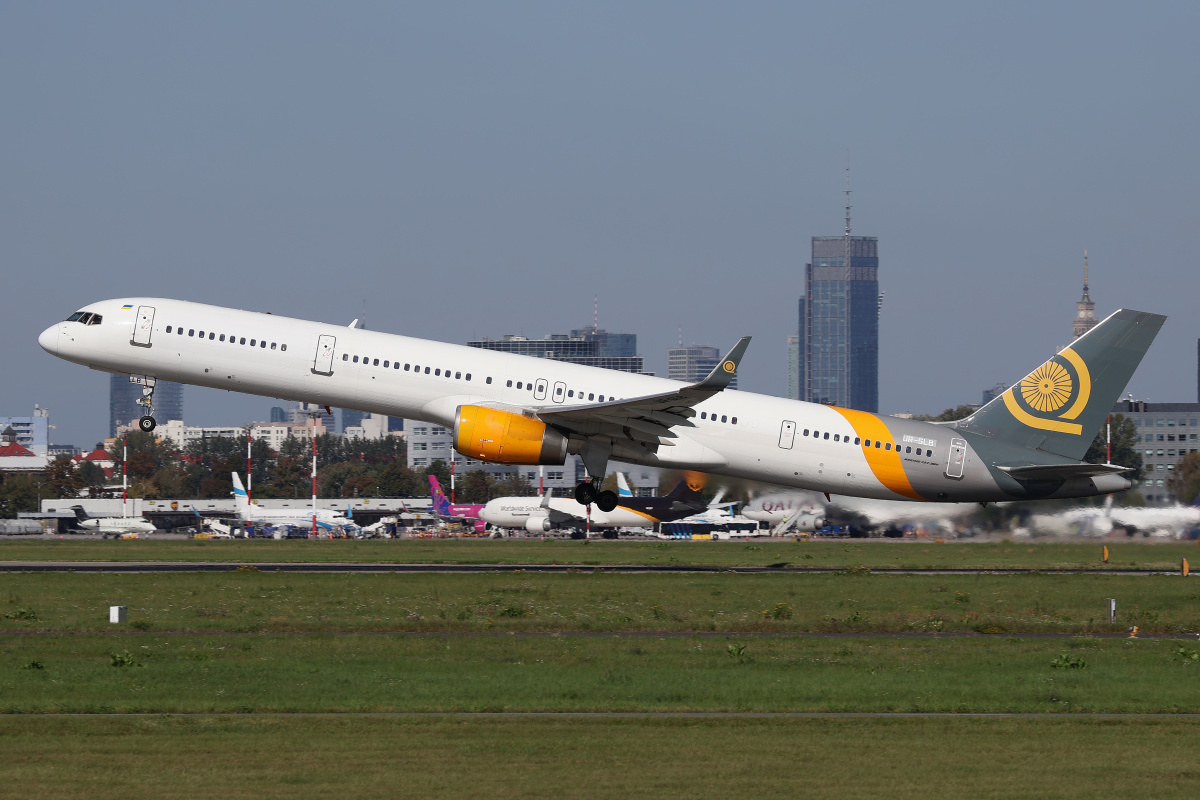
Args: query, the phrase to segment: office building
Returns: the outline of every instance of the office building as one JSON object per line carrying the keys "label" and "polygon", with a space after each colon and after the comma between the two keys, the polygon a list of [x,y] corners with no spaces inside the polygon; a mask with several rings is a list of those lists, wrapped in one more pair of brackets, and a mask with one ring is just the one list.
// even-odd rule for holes
{"label": "office building", "polygon": [[981,405],[985,405],[997,397],[1001,396],[1011,385],[1003,383],[996,383],[993,387],[983,390],[982,395]]}
{"label": "office building", "polygon": [[49,429],[49,410],[36,405],[31,416],[0,416],[0,430],[6,431],[10,428],[14,438],[13,442],[38,457],[46,457],[50,455]]}
{"label": "office building", "polygon": [[[690,383],[697,383],[707,377],[720,363],[723,354],[718,348],[705,345],[693,345],[672,348],[668,349],[668,379]],[[737,389],[737,377],[735,374],[729,385],[730,389]]]}
{"label": "office building", "polygon": [[340,417],[340,431],[345,435],[347,428],[361,428],[364,418],[368,416],[366,412],[350,409],[339,409]]}
{"label": "office building", "polygon": [[322,406],[299,402],[296,406],[284,409],[287,423],[294,428],[302,428],[306,426],[311,426],[314,418],[319,422],[322,429],[317,435],[337,433],[335,415],[326,411]]}
{"label": "office building", "polygon": [[799,400],[801,396],[801,388],[802,384],[800,335],[797,333],[787,338],[788,366],[788,399]]}
{"label": "office building", "polygon": [[812,261],[805,266],[805,293],[800,302],[798,354],[797,368],[802,400],[871,412],[878,412],[878,373],[880,293],[878,279],[878,246],[876,237],[851,236],[847,213],[846,235],[839,237],[812,237]]}
{"label": "office building", "polygon": [[1088,253],[1085,248],[1084,255],[1084,279],[1081,299],[1077,303],[1077,307],[1073,327],[1073,335],[1076,340],[1096,326],[1095,305],[1089,295]]}
{"label": "office building", "polygon": [[270,422],[275,423],[287,422],[288,418],[286,411],[281,407],[274,406],[270,410]]}
{"label": "office building", "polygon": [[1153,403],[1134,400],[1118,401],[1112,410],[1131,419],[1137,428],[1137,443],[1143,458],[1143,478],[1136,487],[1150,505],[1168,504],[1176,501],[1191,502],[1196,498],[1173,498],[1168,483],[1182,457],[1200,450],[1200,403]]}
{"label": "office building", "polygon": [[[136,402],[143,396],[143,387],[130,381],[127,375],[111,375],[110,380],[110,414],[109,437],[116,437],[119,427],[136,427],[138,420],[147,413],[147,409]],[[159,380],[156,384],[154,394],[154,417],[160,422],[183,419],[183,386],[177,383]]]}
{"label": "office building", "polygon": [[518,335],[509,334],[498,340],[488,339],[468,341],[468,346],[484,349],[530,356],[615,370],[644,374],[644,358],[637,354],[636,334],[611,333],[602,329],[575,329],[569,334],[553,334],[541,339],[533,339]]}
{"label": "office building", "polygon": [[185,425],[182,420],[172,419],[156,427],[155,434],[173,443],[175,447],[181,450],[191,443],[211,439],[222,438],[245,439],[247,430],[243,427],[231,426],[216,426],[206,427]]}

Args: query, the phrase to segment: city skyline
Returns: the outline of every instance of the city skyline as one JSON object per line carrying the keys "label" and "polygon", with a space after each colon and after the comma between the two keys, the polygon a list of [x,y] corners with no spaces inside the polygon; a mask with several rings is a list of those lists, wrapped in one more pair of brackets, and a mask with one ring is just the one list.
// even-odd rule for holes
{"label": "city skyline", "polygon": [[[785,396],[787,337],[795,332],[796,271],[812,234],[838,230],[846,149],[855,169],[855,225],[886,244],[879,364],[880,412],[931,412],[978,399],[981,387],[1017,380],[1025,366],[1065,341],[1064,321],[1079,295],[1079,253],[1087,246],[1099,318],[1124,305],[1170,317],[1128,391],[1156,402],[1193,399],[1197,332],[1190,301],[1197,284],[1191,221],[1200,213],[1193,147],[1200,111],[1189,102],[1199,6],[1174,2],[1146,8],[1058,3],[1034,9],[917,3],[900,7],[631,5],[548,8],[531,4],[330,8],[299,3],[282,16],[265,7],[101,7],[70,2],[60,6],[8,5],[0,14],[0,84],[8,110],[0,150],[5,227],[0,249],[10,303],[3,318],[8,380],[0,389],[0,414],[27,414],[36,402],[53,409],[56,441],[84,446],[106,429],[107,375],[55,365],[36,345],[36,333],[90,301],[133,294],[179,298],[344,324],[366,316],[372,329],[459,343],[524,330],[563,331],[592,316],[598,296],[600,327],[637,331],[648,371],[666,374],[665,354],[679,333],[724,350],[746,334],[754,337],[739,375],[741,389]],[[270,400],[188,389],[189,423],[217,424],[263,417]]]}

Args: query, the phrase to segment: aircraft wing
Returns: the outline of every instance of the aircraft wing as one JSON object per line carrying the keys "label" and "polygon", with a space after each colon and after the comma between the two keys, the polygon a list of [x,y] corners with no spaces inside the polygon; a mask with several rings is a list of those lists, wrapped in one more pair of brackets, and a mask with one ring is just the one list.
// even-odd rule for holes
{"label": "aircraft wing", "polygon": [[[544,511],[553,526],[561,527],[567,524],[582,523],[587,521],[586,512],[582,514],[573,513],[563,508],[561,504],[552,504],[550,493],[543,495],[538,511]],[[608,518],[597,508],[592,506],[591,521],[594,524],[606,524]],[[571,501],[567,501],[572,505],[578,505]]]}
{"label": "aircraft wing", "polygon": [[607,436],[638,449],[662,445],[671,446],[677,435],[669,429],[676,426],[695,427],[689,419],[695,415],[694,406],[724,390],[730,383],[752,338],[743,336],[703,381],[669,392],[609,402],[582,405],[543,407],[536,410],[542,421],[584,436]]}

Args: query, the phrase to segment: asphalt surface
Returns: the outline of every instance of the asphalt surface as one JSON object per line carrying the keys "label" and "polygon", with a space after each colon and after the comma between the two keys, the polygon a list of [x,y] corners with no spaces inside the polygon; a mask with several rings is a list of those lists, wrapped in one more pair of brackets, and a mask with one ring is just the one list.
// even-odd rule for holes
{"label": "asphalt surface", "polygon": [[[169,562],[1,561],[0,572],[164,573],[177,572],[228,572],[251,567],[261,571],[308,573],[524,573],[576,573],[580,572],[653,573],[825,574],[847,572],[849,568],[786,565],[758,566],[604,564],[463,564],[327,562]],[[1180,570],[1130,569],[1074,569],[960,568],[885,568],[867,569],[872,574],[960,575],[981,574],[1011,575],[1030,574],[1131,576],[1178,575]]]}

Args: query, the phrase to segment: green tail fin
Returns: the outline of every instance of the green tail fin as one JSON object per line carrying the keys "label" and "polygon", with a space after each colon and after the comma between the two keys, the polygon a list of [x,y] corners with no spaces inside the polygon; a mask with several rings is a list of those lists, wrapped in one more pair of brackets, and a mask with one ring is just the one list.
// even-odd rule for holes
{"label": "green tail fin", "polygon": [[1032,372],[1021,381],[958,425],[963,430],[1004,440],[1010,444],[1039,450],[1077,460],[1082,458],[1165,321],[1166,316],[1130,310],[1119,310]]}

